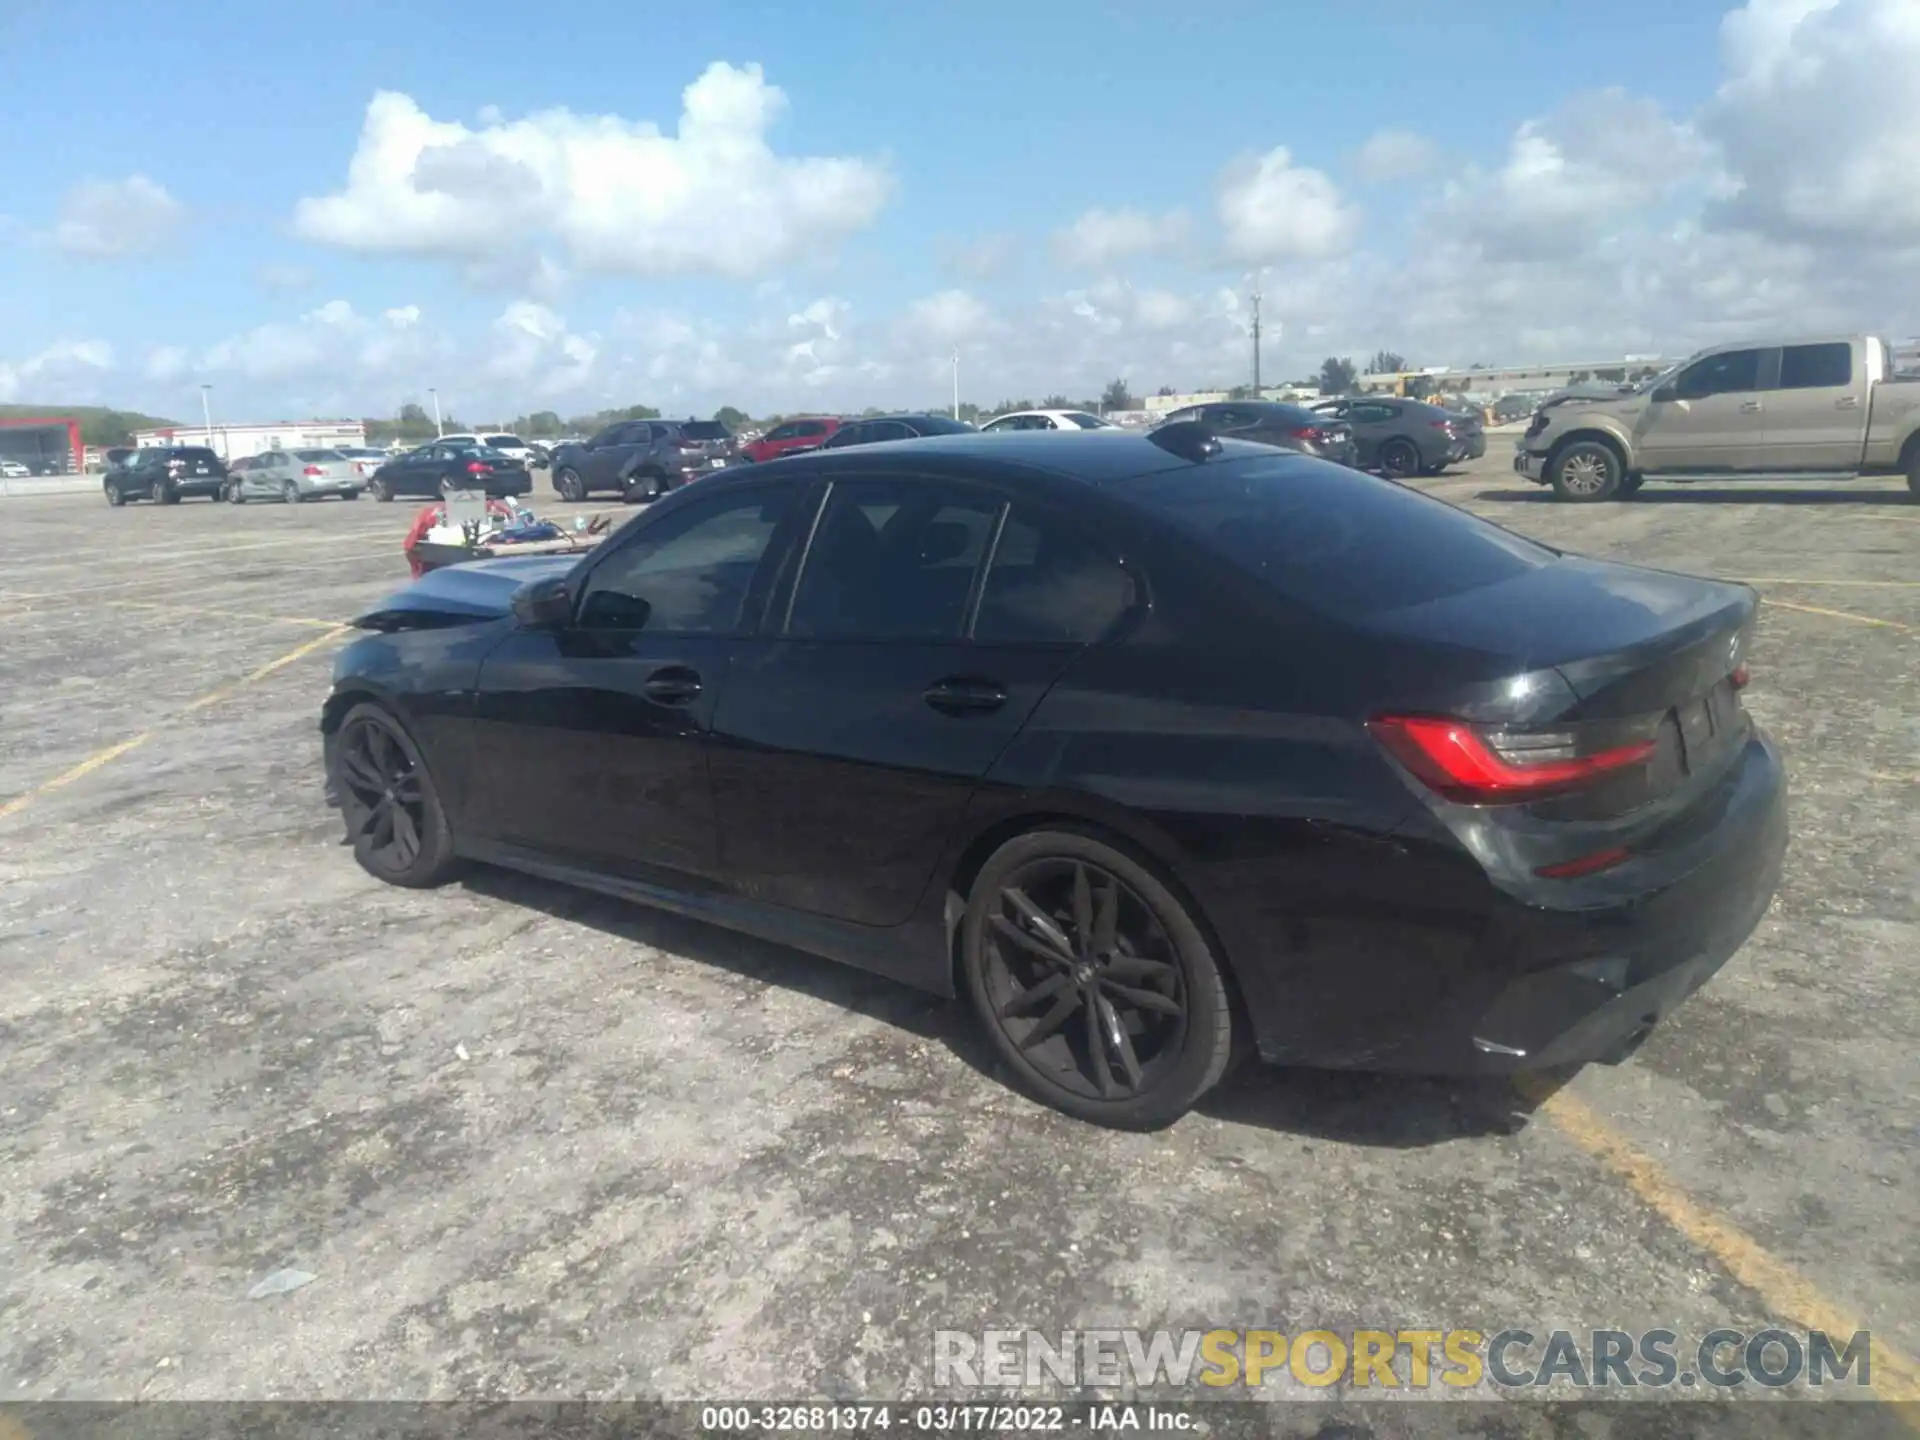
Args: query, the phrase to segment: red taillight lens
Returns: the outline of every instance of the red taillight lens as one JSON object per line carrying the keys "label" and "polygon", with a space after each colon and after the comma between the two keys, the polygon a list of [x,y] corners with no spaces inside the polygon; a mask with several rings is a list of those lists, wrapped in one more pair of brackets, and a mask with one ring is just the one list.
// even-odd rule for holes
{"label": "red taillight lens", "polygon": [[482,475],[491,473],[491,467],[484,463],[475,461],[467,464],[466,472],[472,475]]}
{"label": "red taillight lens", "polygon": [[1468,723],[1445,716],[1380,716],[1368,722],[1368,729],[1389,753],[1425,785],[1446,797],[1471,803],[1515,802],[1580,788],[1596,780],[1647,760],[1656,750],[1652,739],[1583,755],[1565,753],[1571,742],[1559,745],[1517,745],[1505,755]]}
{"label": "red taillight lens", "polygon": [[1429,421],[1430,427],[1451,433],[1453,426],[1451,422],[1443,420]]}
{"label": "red taillight lens", "polygon": [[1328,438],[1327,432],[1317,427],[1301,427],[1293,429],[1289,432],[1292,437],[1310,442],[1317,443],[1321,442]]}
{"label": "red taillight lens", "polygon": [[314,465],[309,465],[302,470],[304,475],[310,477],[318,477],[323,476],[325,472],[321,467]]}
{"label": "red taillight lens", "polygon": [[1732,688],[1736,690],[1744,689],[1749,683],[1751,678],[1749,668],[1744,663],[1736,666],[1730,674],[1729,678]]}

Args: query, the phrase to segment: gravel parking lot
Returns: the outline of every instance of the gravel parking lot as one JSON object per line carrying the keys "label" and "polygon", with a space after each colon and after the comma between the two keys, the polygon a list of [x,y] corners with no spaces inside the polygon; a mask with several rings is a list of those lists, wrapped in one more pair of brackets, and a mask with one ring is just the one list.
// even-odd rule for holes
{"label": "gravel parking lot", "polygon": [[[802,955],[538,882],[487,872],[433,894],[384,889],[355,868],[321,799],[316,720],[341,622],[402,581],[407,503],[106,508],[96,497],[8,501],[0,547],[0,1393],[7,1397],[924,1396],[935,1329],[1218,1326],[1532,1329],[1872,1328],[1877,1380],[1914,1386],[1920,1345],[1920,1097],[1920,512],[1896,481],[1812,490],[1652,488],[1632,503],[1570,508],[1511,474],[1502,446],[1424,488],[1556,546],[1758,583],[1766,598],[1750,703],[1788,754],[1797,826],[1783,893],[1751,944],[1625,1066],[1584,1071],[1560,1089],[1248,1070],[1168,1133],[1108,1134],[1034,1106],[993,1079],[960,1009]],[[249,1302],[252,1284],[285,1265],[318,1277],[294,1295]]]}

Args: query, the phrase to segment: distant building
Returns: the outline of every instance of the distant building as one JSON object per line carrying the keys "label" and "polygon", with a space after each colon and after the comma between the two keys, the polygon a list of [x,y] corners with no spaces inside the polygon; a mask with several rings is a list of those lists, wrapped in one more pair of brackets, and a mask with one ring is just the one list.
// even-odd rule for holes
{"label": "distant building", "polygon": [[365,425],[356,421],[312,420],[258,424],[213,425],[210,433],[206,427],[178,426],[139,431],[134,434],[134,443],[141,447],[210,446],[225,459],[241,458],[279,449],[358,447],[366,445]]}

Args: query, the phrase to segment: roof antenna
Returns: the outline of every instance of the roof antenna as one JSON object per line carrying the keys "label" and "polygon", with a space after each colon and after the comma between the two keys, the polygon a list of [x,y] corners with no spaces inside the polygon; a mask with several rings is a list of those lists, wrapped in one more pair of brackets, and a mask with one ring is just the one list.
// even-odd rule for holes
{"label": "roof antenna", "polygon": [[1187,421],[1167,424],[1150,432],[1147,438],[1176,456],[1197,463],[1219,454],[1222,449],[1220,441],[1204,423]]}

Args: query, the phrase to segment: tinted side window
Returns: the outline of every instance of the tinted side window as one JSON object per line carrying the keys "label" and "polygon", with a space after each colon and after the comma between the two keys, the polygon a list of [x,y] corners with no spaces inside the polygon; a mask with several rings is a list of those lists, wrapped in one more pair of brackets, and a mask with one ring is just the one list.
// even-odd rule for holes
{"label": "tinted side window", "polygon": [[755,574],[767,555],[779,528],[798,502],[798,491],[755,490],[727,494],[687,506],[647,528],[591,572],[580,607],[579,624],[589,628],[646,629],[655,633],[728,634],[746,627],[745,608]]}
{"label": "tinted side window", "polygon": [[867,427],[863,424],[851,424],[839,428],[826,442],[826,447],[842,447],[856,445],[864,442],[868,437]]}
{"label": "tinted side window", "polygon": [[1024,514],[1017,507],[1009,513],[984,583],[973,637],[983,643],[1090,643],[1102,637],[1129,607],[1133,583],[1117,561],[1053,523]]}
{"label": "tinted side window", "polygon": [[818,436],[824,434],[826,430],[824,423],[817,421],[802,422],[793,429],[792,434],[802,438]]}
{"label": "tinted side window", "polygon": [[1347,412],[1347,417],[1353,424],[1374,424],[1392,421],[1396,414],[1395,410],[1387,406],[1376,404],[1354,404]]}
{"label": "tinted side window", "polygon": [[968,601],[1000,508],[999,499],[962,489],[923,483],[879,480],[835,482],[805,561],[789,613],[787,634],[801,637],[876,640],[922,640],[959,638],[963,628]]}
{"label": "tinted side window", "polygon": [[1691,366],[1679,378],[1677,388],[1681,398],[1696,399],[1719,394],[1746,392],[1757,388],[1760,352],[1757,348],[1725,352],[1707,357]]}
{"label": "tinted side window", "polygon": [[1851,344],[1843,342],[1783,347],[1779,385],[1782,389],[1840,387],[1851,385],[1853,370]]}
{"label": "tinted side window", "polygon": [[762,438],[767,441],[779,441],[794,437],[802,432],[802,427],[791,424],[781,424],[766,433]]}

